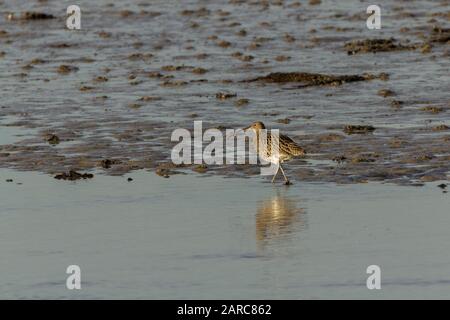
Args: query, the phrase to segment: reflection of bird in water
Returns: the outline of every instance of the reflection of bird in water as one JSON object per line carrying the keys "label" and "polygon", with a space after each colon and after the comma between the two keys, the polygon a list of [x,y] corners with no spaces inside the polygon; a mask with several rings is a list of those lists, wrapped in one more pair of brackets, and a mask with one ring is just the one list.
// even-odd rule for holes
{"label": "reflection of bird in water", "polygon": [[269,200],[263,201],[257,210],[256,219],[256,239],[259,244],[265,245],[269,240],[287,237],[297,229],[302,229],[305,225],[304,209],[296,207],[297,201],[278,195]]}
{"label": "reflection of bird in water", "polygon": [[[259,143],[261,130],[265,130],[265,125],[261,122],[255,122],[242,130],[253,130],[255,134],[254,139],[254,143],[256,146],[259,157],[266,161],[278,165],[277,170],[272,179],[272,183],[273,183],[280,169],[285,179],[285,184],[290,184],[289,180],[286,176],[282,167],[281,168],[281,163],[288,161],[295,157],[302,156],[306,154],[305,150],[301,147],[289,137],[281,134],[279,136],[279,141],[272,141],[272,133],[266,133],[266,138],[262,139],[261,144]],[[279,152],[272,152],[272,142],[274,145],[274,149]]]}

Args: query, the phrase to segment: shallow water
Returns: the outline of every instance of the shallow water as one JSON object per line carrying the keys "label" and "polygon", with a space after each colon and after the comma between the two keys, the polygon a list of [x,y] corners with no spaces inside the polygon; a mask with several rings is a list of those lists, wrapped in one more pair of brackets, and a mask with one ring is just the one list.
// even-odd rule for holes
{"label": "shallow water", "polygon": [[[448,231],[450,196],[441,192],[434,183],[420,188],[378,184],[349,185],[341,186],[299,182],[289,187],[264,183],[259,178],[245,179],[179,175],[166,179],[149,172],[131,174],[135,181],[129,182],[123,177],[96,176],[94,180],[69,183],[50,179],[47,175],[0,170],[0,193],[2,197],[2,208],[0,212],[0,241],[1,261],[0,298],[164,298],[293,299],[364,298],[450,298],[450,279],[448,249],[450,238]],[[65,288],[66,267],[74,263],[81,267],[82,289],[70,291]],[[366,289],[366,268],[373,263],[381,267],[382,290]],[[10,177],[14,182],[5,182]]]}
{"label": "shallow water", "polygon": [[[204,128],[222,126],[237,128],[259,120],[290,135],[320,160],[328,160],[344,154],[348,160],[337,171],[333,165],[323,169],[321,175],[313,175],[295,162],[290,168],[300,180],[349,183],[371,180],[387,180],[403,184],[446,179],[446,172],[450,170],[450,137],[448,129],[433,130],[437,125],[449,124],[450,106],[448,44],[433,42],[431,52],[422,54],[421,49],[351,55],[344,49],[345,43],[354,40],[395,37],[402,44],[422,45],[431,38],[434,26],[448,27],[449,0],[409,1],[405,2],[379,1],[382,12],[382,30],[368,30],[366,26],[366,5],[357,0],[339,1],[323,1],[319,6],[293,1],[254,2],[226,1],[155,1],[149,3],[135,0],[124,3],[101,1],[78,1],[82,11],[82,30],[74,32],[65,29],[65,3],[59,1],[31,2],[22,1],[0,1],[0,30],[7,32],[0,37],[3,56],[0,60],[0,117],[17,115],[16,131],[34,127],[34,132],[21,140],[1,139],[0,152],[12,154],[0,161],[0,166],[54,173],[73,168],[93,170],[103,158],[121,159],[122,163],[105,172],[109,174],[123,174],[135,169],[155,168],[161,160],[168,161],[173,144],[169,136],[175,128],[192,128],[194,119],[204,121]],[[276,72],[292,71],[333,74],[388,73],[389,81],[373,80],[328,87],[318,86],[298,88],[298,84],[278,84],[244,83],[240,81]],[[6,13],[13,12],[16,16],[25,11],[38,11],[54,14],[57,19],[41,21],[6,20]],[[369,124],[377,128],[373,135],[345,135],[341,130],[348,125]],[[56,147],[46,145],[46,134],[57,134],[62,142]],[[60,65],[76,66],[79,71],[62,74],[57,72]],[[215,99],[218,92],[237,93],[237,98],[223,100]],[[444,108],[443,112],[434,115],[421,109],[429,105]],[[391,89],[395,95],[386,99],[377,94],[380,89]],[[356,160],[368,153],[374,156],[369,166]],[[220,174],[233,175],[236,170],[211,167]],[[424,161],[416,161],[421,154],[441,155]],[[237,107],[234,102],[242,98],[249,99],[249,104]],[[236,51],[254,58],[245,61],[235,56]],[[193,73],[192,66],[207,70],[204,74]],[[392,100],[404,102],[399,107],[391,107]],[[151,101],[139,101],[142,96],[156,97]],[[107,82],[94,81],[98,76],[107,77]],[[417,165],[417,170],[403,170],[410,165]],[[286,118],[291,120],[287,125],[277,122]],[[173,72],[167,66],[182,67]],[[38,152],[41,162],[33,161]],[[180,85],[169,85],[177,81],[185,81]],[[92,89],[80,91],[83,86]],[[158,78],[150,74],[161,73]],[[285,55],[287,60],[276,58]]]}

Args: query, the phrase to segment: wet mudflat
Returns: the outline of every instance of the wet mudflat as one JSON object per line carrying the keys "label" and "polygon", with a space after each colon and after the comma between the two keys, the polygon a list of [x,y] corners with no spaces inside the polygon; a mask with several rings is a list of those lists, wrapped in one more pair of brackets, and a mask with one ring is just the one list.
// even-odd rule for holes
{"label": "wet mudflat", "polygon": [[[317,183],[298,183],[288,187],[264,183],[257,177],[251,179],[212,177],[203,177],[199,174],[178,175],[165,179],[147,171],[137,171],[124,177],[99,176],[91,181],[80,180],[73,182],[50,179],[46,174],[24,173],[3,169],[0,173],[0,193],[2,197],[0,216],[0,298],[92,298],[96,299],[121,298],[243,299],[247,298],[296,299],[360,298],[365,299],[390,298],[450,298],[450,278],[448,248],[450,237],[448,232],[450,196],[432,182],[421,188],[376,183],[341,185]],[[68,291],[65,286],[67,265],[79,264],[82,274],[82,290]],[[366,289],[366,267],[374,264],[381,267],[382,289],[378,291]]]}
{"label": "wet mudflat", "polygon": [[[291,163],[288,169],[293,180],[347,183],[374,181],[389,181],[401,184],[419,184],[429,181],[446,180],[450,164],[449,26],[449,0],[400,2],[382,1],[382,30],[367,30],[365,6],[359,1],[332,2],[328,1],[215,1],[209,2],[179,1],[129,1],[125,4],[102,1],[81,1],[82,29],[76,32],[65,29],[65,6],[57,1],[0,1],[0,8],[0,133],[0,166],[62,175],[72,170],[86,172],[96,169],[107,175],[122,175],[134,170],[148,168],[157,171],[159,166],[168,166],[171,148],[170,133],[177,128],[193,129],[193,120],[204,120],[204,128],[238,128],[258,120],[289,135],[305,147],[309,155],[305,160]],[[211,166],[200,170],[223,175],[252,175],[260,172],[252,166]],[[346,130],[370,126],[373,130]]]}

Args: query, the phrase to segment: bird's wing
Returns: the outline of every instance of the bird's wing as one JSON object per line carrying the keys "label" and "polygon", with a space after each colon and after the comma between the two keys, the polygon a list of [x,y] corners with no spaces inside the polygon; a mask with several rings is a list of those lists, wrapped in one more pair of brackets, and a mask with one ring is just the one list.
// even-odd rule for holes
{"label": "bird's wing", "polygon": [[290,154],[294,156],[300,156],[306,154],[305,150],[290,138],[287,136],[280,134],[280,151],[281,151],[285,153]]}

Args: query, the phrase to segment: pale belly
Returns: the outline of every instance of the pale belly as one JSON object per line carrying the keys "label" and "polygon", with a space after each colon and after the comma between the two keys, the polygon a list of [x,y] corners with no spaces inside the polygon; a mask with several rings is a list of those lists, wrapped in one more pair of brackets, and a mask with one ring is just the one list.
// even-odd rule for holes
{"label": "pale belly", "polygon": [[281,163],[285,161],[287,161],[292,158],[288,155],[282,153],[277,156],[273,155],[269,156],[263,152],[260,152],[259,155],[260,159],[264,160],[263,161],[272,163],[276,164]]}

